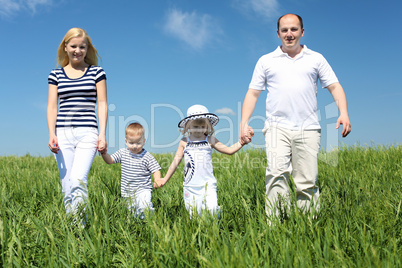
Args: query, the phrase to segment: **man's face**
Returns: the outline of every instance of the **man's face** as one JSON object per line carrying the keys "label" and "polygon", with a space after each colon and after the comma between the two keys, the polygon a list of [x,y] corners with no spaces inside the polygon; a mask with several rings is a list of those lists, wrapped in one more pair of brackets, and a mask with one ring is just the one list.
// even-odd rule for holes
{"label": "man's face", "polygon": [[304,34],[304,29],[301,28],[300,23],[297,17],[297,16],[289,14],[289,15],[284,16],[280,21],[279,25],[279,29],[277,30],[278,36],[281,40],[282,44],[282,49],[285,53],[299,48],[300,46],[300,40],[301,38]]}

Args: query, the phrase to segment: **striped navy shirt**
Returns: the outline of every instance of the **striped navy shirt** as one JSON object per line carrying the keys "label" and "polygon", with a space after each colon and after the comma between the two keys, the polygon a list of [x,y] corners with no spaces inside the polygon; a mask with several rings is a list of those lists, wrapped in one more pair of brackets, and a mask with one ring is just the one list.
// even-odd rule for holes
{"label": "striped navy shirt", "polygon": [[98,66],[89,66],[82,77],[75,79],[70,79],[66,74],[63,68],[58,68],[51,71],[48,78],[48,83],[57,86],[60,103],[59,109],[57,117],[56,128],[67,127],[93,127],[97,128],[97,122],[95,110],[97,96],[96,83],[106,78],[104,70]]}
{"label": "striped navy shirt", "polygon": [[134,154],[130,152],[128,148],[124,148],[119,150],[111,155],[115,163],[121,163],[121,191],[122,197],[132,197],[137,191],[139,192],[143,190],[152,190],[152,185],[151,174],[161,169],[160,165],[152,155],[144,149],[140,154]]}

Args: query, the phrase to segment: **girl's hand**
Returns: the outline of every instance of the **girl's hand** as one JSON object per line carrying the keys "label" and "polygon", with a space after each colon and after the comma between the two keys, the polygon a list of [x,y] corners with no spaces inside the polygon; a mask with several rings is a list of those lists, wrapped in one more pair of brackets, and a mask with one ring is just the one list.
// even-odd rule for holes
{"label": "girl's hand", "polygon": [[163,178],[159,178],[161,179],[155,179],[154,182],[153,187],[156,189],[161,187],[165,185],[166,184],[166,180]]}
{"label": "girl's hand", "polygon": [[103,154],[107,152],[107,146],[106,137],[103,135],[99,135],[98,137],[97,144],[97,148],[99,152],[99,153]]}
{"label": "girl's hand", "polygon": [[59,150],[58,141],[57,136],[56,135],[52,135],[51,137],[50,135],[48,146],[49,148],[52,152],[53,153],[57,154]]}

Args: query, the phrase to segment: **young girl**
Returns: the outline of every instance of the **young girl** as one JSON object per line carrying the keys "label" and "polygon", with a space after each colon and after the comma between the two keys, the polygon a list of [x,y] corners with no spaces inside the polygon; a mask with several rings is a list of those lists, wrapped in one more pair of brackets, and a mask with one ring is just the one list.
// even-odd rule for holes
{"label": "young girl", "polygon": [[185,164],[183,188],[184,200],[186,208],[189,212],[191,217],[194,211],[201,215],[202,210],[206,210],[213,214],[217,215],[219,211],[217,199],[217,181],[213,174],[212,157],[212,148],[222,153],[231,155],[241,149],[246,143],[240,141],[230,147],[226,146],[220,142],[212,135],[214,131],[213,127],[218,123],[219,119],[215,114],[210,113],[206,107],[201,105],[193,105],[187,111],[187,117],[180,121],[178,126],[183,129],[182,133],[186,136],[180,141],[174,160],[169,168],[165,177],[155,181],[154,187],[161,187],[173,176],[184,155]]}
{"label": "young girl", "polygon": [[[107,148],[106,139],[107,107],[107,99],[106,76],[104,70],[98,66],[98,53],[86,31],[80,28],[72,28],[66,34],[58,48],[58,63],[60,67],[52,70],[48,78],[49,89],[48,94],[47,119],[49,134],[49,140],[48,147],[55,155],[59,170],[64,198],[64,203],[67,214],[75,214],[79,205],[84,203],[87,198],[87,177],[97,149],[102,152]],[[97,104],[98,119],[96,116],[95,108]]]}

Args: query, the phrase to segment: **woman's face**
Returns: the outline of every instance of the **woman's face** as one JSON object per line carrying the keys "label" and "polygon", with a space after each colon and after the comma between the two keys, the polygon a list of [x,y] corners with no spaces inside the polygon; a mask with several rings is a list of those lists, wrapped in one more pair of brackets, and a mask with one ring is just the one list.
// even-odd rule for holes
{"label": "woman's face", "polygon": [[87,42],[85,38],[83,37],[75,37],[70,39],[68,43],[66,43],[65,48],[65,50],[69,59],[69,62],[73,65],[75,65],[85,63],[84,59],[87,53]]}

